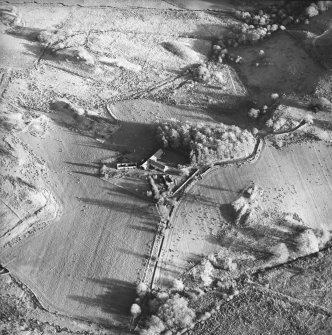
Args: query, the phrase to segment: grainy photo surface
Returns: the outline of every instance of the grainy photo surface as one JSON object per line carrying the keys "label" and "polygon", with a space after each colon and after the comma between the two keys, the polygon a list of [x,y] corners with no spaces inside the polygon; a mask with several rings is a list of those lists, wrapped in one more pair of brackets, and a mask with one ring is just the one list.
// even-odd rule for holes
{"label": "grainy photo surface", "polygon": [[220,0],[0,0],[0,335],[80,334],[85,335],[171,335],[332,334],[332,1]]}

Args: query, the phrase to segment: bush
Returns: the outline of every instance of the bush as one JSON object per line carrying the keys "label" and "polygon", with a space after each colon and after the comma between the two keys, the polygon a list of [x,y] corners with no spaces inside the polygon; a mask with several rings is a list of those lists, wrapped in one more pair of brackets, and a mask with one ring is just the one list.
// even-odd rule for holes
{"label": "bush", "polygon": [[248,116],[254,119],[257,119],[258,118],[260,114],[260,110],[258,109],[251,108],[248,113]]}
{"label": "bush", "polygon": [[238,213],[242,211],[244,207],[246,207],[248,204],[247,200],[242,196],[240,196],[240,197],[232,202],[231,205],[236,213]]}
{"label": "bush", "polygon": [[139,297],[141,298],[145,296],[148,291],[148,288],[146,284],[142,282],[141,282],[137,285],[136,290],[136,291]]}
{"label": "bush", "polygon": [[308,114],[306,114],[304,118],[304,121],[308,124],[310,125],[313,124],[314,120],[312,115]]}
{"label": "bush", "polygon": [[134,303],[135,304],[132,304],[130,311],[133,317],[135,318],[139,315],[141,314],[141,307],[139,305]]}
{"label": "bush", "polygon": [[161,319],[158,317],[154,315],[152,315],[149,320],[147,324],[147,328],[140,331],[140,335],[154,335],[159,334],[165,330],[165,326]]}
{"label": "bush", "polygon": [[155,200],[159,200],[161,197],[159,189],[154,180],[151,176],[148,176],[148,178],[151,188],[151,190],[153,194]]}
{"label": "bush", "polygon": [[212,284],[213,281],[212,276],[211,278],[214,268],[212,264],[209,260],[204,260],[201,266],[202,266],[201,270],[200,277],[204,285],[204,286],[208,286]]}
{"label": "bush", "polygon": [[210,76],[210,72],[205,64],[203,64],[199,66],[198,67],[195,74],[194,75],[196,79],[200,81],[207,82],[209,79],[211,75]]}
{"label": "bush", "polygon": [[302,228],[298,233],[295,239],[296,246],[296,250],[299,256],[302,256],[317,252],[319,251],[319,242],[312,229],[306,228]]}
{"label": "bush", "polygon": [[178,291],[183,291],[184,289],[184,285],[182,280],[174,279],[173,284],[173,288]]}
{"label": "bush", "polygon": [[284,243],[280,243],[270,248],[269,252],[271,253],[271,258],[270,262],[273,264],[281,264],[287,262],[287,261],[289,257],[289,252],[286,244]]}
{"label": "bush", "polygon": [[266,125],[267,127],[272,128],[274,124],[273,119],[269,118],[271,119],[267,120]]}
{"label": "bush", "polygon": [[310,6],[306,8],[305,13],[309,18],[316,16],[319,14],[318,8],[316,4],[311,4]]}

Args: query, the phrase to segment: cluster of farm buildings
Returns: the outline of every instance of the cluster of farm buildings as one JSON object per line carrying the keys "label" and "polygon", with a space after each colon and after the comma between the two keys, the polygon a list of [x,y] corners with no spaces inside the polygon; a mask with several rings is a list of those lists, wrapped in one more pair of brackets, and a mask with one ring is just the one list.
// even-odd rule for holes
{"label": "cluster of farm buildings", "polygon": [[169,168],[166,164],[159,161],[158,161],[164,153],[163,149],[158,149],[155,153],[148,158],[144,160],[141,164],[133,163],[117,163],[117,170],[125,170],[134,169],[138,167],[140,167],[146,170],[150,168],[150,166],[157,170],[162,171],[160,172],[165,172],[170,169]]}

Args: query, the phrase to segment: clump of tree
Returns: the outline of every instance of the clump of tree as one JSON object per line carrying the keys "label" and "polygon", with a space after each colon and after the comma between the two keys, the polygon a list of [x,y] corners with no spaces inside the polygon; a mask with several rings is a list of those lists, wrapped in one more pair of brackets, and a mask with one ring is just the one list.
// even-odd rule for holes
{"label": "clump of tree", "polygon": [[81,38],[77,40],[77,34],[70,31],[59,30],[55,29],[45,30],[41,31],[37,38],[37,39],[41,44],[47,51],[64,57],[67,59],[82,61],[89,65],[94,65],[95,61],[93,56],[84,48],[85,40]]}
{"label": "clump of tree", "polygon": [[253,44],[269,36],[274,32],[280,30],[285,30],[288,25],[301,23],[309,23],[309,19],[329,9],[332,5],[332,1],[321,1],[313,2],[308,6],[309,3],[305,1],[287,1],[289,2],[280,1],[280,4],[274,4],[262,9],[251,11],[243,11],[239,10],[235,12],[235,17],[243,23],[234,26],[231,32],[224,41],[226,46],[231,47],[236,47],[242,44]]}
{"label": "clump of tree", "polygon": [[180,151],[182,153],[186,154],[192,165],[203,165],[225,160],[249,156],[255,145],[255,139],[251,132],[247,130],[242,130],[235,126],[227,126],[223,124],[214,125],[200,124],[196,125],[186,122],[185,123],[178,121],[172,120],[162,123],[158,123],[156,129],[157,137],[161,144],[165,148],[169,148]]}
{"label": "clump of tree", "polygon": [[160,193],[159,189],[155,181],[152,176],[148,176],[148,178],[151,188],[152,193],[155,200],[159,200],[161,196]]}
{"label": "clump of tree", "polygon": [[184,286],[182,281],[174,279],[173,288],[167,291],[153,290],[142,290],[140,283],[137,290],[139,297],[132,306],[133,312],[132,311],[133,316],[138,316],[141,312],[141,304],[143,311],[144,319],[140,324],[140,335],[157,335],[161,333],[166,334],[171,334],[189,327],[193,325],[196,315],[193,309],[189,307],[190,297],[189,295],[183,292]]}

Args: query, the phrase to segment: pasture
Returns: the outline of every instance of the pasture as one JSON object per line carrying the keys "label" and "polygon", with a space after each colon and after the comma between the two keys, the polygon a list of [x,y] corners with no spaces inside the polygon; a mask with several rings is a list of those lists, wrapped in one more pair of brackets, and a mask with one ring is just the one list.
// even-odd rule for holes
{"label": "pasture", "polygon": [[153,239],[159,218],[153,205],[133,196],[129,193],[98,178],[98,162],[109,155],[110,151],[92,139],[81,136],[53,124],[53,130],[42,140],[27,134],[21,134],[25,142],[45,160],[50,169],[49,178],[50,186],[63,206],[63,214],[58,221],[15,246],[1,252],[1,262],[9,269],[11,273],[29,286],[43,305],[48,309],[59,313],[108,325],[121,326],[127,322],[130,306],[135,297],[135,283],[143,276],[145,257],[148,252],[148,245]]}
{"label": "pasture", "polygon": [[[330,146],[319,142],[308,144],[297,144],[278,150],[267,144],[258,161],[253,164],[248,164],[240,166],[230,166],[213,169],[190,189],[184,196],[175,210],[171,224],[173,228],[166,240],[156,283],[167,283],[173,276],[177,276],[204,256],[212,253],[221,251],[237,260],[243,269],[268,265],[269,248],[280,243],[285,243],[291,248],[291,241],[293,237],[279,219],[286,213],[296,214],[305,225],[314,229],[327,231],[332,230],[332,210],[329,204],[332,197],[332,158]],[[251,181],[264,191],[259,203],[261,215],[248,227],[235,226],[233,214],[230,204]]]}

